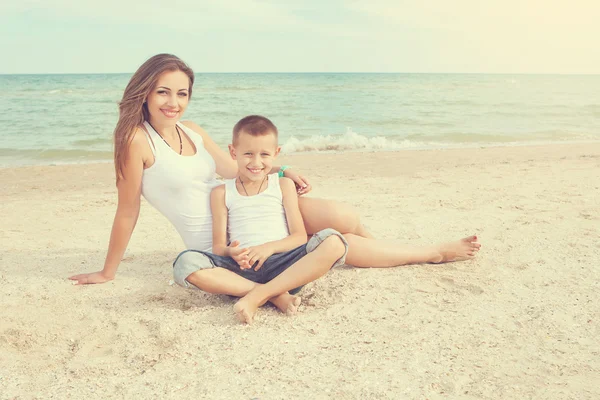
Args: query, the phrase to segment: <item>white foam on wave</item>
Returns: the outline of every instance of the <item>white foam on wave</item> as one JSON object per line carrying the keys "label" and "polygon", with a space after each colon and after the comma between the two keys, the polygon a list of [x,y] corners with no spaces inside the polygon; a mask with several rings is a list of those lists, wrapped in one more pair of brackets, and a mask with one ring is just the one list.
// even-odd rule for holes
{"label": "white foam on wave", "polygon": [[49,95],[60,94],[72,94],[76,92],[74,91],[76,90],[63,88],[64,89],[53,89],[42,92]]}
{"label": "white foam on wave", "polygon": [[453,142],[433,140],[429,141],[419,141],[404,139],[395,140],[379,136],[375,137],[367,137],[354,132],[349,127],[346,133],[341,135],[314,135],[304,139],[299,139],[292,136],[282,147],[282,152],[287,154],[309,152],[331,152],[358,151],[388,151],[411,150],[471,148],[504,147],[515,147],[554,144],[577,143],[599,143],[598,136],[574,138],[531,140],[499,142],[491,140],[471,141],[473,142],[457,141]]}
{"label": "white foam on wave", "polygon": [[395,150],[427,147],[427,143],[407,140],[393,141],[381,136],[371,137],[367,137],[354,132],[349,127],[344,135],[314,135],[304,139],[299,139],[293,136],[285,142],[281,150],[287,154],[291,153],[321,151],[332,151],[337,152],[342,151],[365,150],[369,151],[386,150]]}

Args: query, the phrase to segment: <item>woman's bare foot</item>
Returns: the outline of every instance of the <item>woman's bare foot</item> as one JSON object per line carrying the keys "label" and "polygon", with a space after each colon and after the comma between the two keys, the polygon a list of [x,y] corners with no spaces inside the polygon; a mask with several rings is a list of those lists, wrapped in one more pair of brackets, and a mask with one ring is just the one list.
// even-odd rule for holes
{"label": "woman's bare foot", "polygon": [[439,253],[435,255],[430,262],[435,263],[440,263],[467,260],[474,257],[481,247],[481,244],[477,243],[477,236],[469,236],[457,241],[445,243],[436,246],[436,252]]}
{"label": "woman's bare foot", "polygon": [[288,315],[293,315],[297,313],[299,305],[301,304],[301,298],[297,296],[292,295],[286,292],[269,300],[272,304],[276,306],[280,311]]}
{"label": "woman's bare foot", "polygon": [[252,324],[254,317],[258,307],[256,304],[252,304],[245,296],[235,303],[234,307],[234,311],[238,319],[243,323]]}

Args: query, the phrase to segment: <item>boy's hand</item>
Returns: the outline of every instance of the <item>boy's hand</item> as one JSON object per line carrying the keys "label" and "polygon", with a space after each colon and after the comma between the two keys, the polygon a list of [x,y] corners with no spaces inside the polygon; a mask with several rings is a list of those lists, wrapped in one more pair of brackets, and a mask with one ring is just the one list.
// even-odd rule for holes
{"label": "boy's hand", "polygon": [[258,262],[257,266],[254,268],[256,272],[261,268],[264,263],[274,252],[273,248],[267,243],[262,245],[248,248],[248,262],[251,267]]}
{"label": "boy's hand", "polygon": [[248,261],[248,249],[244,248],[238,248],[240,242],[236,240],[231,243],[228,247],[229,256],[233,258],[237,262],[241,269],[247,269],[252,268]]}
{"label": "boy's hand", "polygon": [[312,187],[309,181],[304,177],[298,174],[290,168],[286,168],[284,172],[284,176],[290,179],[295,183],[297,191],[298,196],[301,196],[311,191]]}

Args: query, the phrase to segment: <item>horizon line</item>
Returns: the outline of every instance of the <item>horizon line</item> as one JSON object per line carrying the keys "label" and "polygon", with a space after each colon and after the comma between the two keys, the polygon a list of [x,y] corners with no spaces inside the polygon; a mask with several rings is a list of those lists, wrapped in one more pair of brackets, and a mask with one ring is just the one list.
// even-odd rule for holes
{"label": "horizon line", "polygon": [[[213,71],[201,71],[194,74],[395,74],[418,75],[508,75],[550,75],[593,76],[600,75],[600,72],[596,73],[538,72],[385,72],[363,71],[338,71],[334,72],[316,71],[299,72],[297,71],[288,72],[282,71],[272,72],[254,72],[232,71],[219,72]],[[127,75],[135,73],[133,72],[44,72],[35,72],[33,73],[0,73],[0,76],[28,76],[51,75]]]}

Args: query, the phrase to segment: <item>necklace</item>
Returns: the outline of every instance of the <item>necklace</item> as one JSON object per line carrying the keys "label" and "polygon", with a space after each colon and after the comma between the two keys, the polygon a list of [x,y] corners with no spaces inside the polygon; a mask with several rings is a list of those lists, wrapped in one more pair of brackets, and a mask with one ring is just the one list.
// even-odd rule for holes
{"label": "necklace", "polygon": [[[239,176],[238,179],[242,186],[247,197],[251,197],[250,196],[247,191],[243,182]],[[256,194],[257,195],[259,194],[262,187],[267,178],[267,176],[265,176],[262,181]]]}
{"label": "necklace", "polygon": [[[179,128],[176,124],[176,131],[178,135],[180,143],[180,149],[179,154],[182,155],[182,140],[181,135],[179,129]],[[165,139],[152,125],[149,121],[147,121],[148,123],[152,128],[167,145],[172,148],[172,147]]]}

